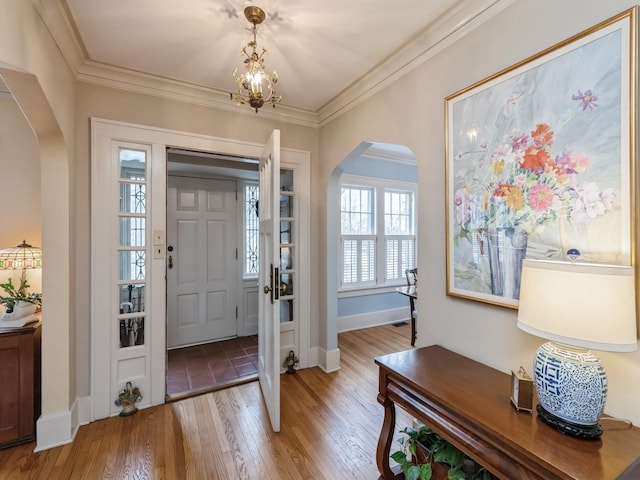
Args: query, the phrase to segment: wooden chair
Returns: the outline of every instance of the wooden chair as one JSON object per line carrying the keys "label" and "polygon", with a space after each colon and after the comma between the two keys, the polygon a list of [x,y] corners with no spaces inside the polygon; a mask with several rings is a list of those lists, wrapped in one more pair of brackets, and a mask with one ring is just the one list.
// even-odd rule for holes
{"label": "wooden chair", "polygon": [[407,269],[405,270],[405,274],[407,282],[407,286],[416,286],[417,284],[418,278],[418,271],[417,267],[412,269]]}
{"label": "wooden chair", "polygon": [[[410,305],[411,321],[411,346],[415,346],[416,336],[416,327],[417,311],[416,304],[418,299],[413,296],[409,296]],[[417,267],[412,269],[406,269],[405,274],[407,282],[407,286],[411,287],[412,285],[417,291],[418,275],[418,271]]]}

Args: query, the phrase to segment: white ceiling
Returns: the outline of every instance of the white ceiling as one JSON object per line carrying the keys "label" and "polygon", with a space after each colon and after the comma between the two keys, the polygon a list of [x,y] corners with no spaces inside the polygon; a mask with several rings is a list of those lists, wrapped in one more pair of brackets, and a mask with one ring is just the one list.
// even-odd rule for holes
{"label": "white ceiling", "polygon": [[159,95],[166,92],[201,103],[213,103],[222,108],[239,108],[228,94],[236,89],[231,73],[236,66],[240,72],[243,66],[240,51],[252,37],[250,23],[244,18],[243,9],[254,4],[266,11],[267,19],[258,27],[257,41],[259,49],[267,48],[266,66],[268,71],[277,70],[280,78],[277,87],[283,103],[275,110],[304,118],[308,122],[317,122],[319,114],[340,96],[351,90],[350,96],[321,116],[327,117],[393,76],[425,52],[509,3],[514,0],[302,0],[295,2],[282,0],[33,0],[65,58],[81,80]]}
{"label": "white ceiling", "polygon": [[268,52],[265,62],[268,71],[277,70],[281,79],[277,86],[285,104],[315,111],[363,75],[454,4],[456,0],[347,0],[306,0],[295,2],[287,0],[258,0],[254,2],[239,0],[120,0],[66,0],[88,56],[95,61],[199,85],[230,91],[236,88],[231,75],[234,68],[244,71],[240,50],[252,39],[251,26],[242,13],[246,5],[257,5],[265,11],[267,18],[258,28],[257,42],[259,49],[266,47]]}

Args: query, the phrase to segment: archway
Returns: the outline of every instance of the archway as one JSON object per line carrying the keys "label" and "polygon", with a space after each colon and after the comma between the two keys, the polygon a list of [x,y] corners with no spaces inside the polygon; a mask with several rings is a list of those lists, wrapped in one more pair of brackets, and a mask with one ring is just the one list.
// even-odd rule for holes
{"label": "archway", "polygon": [[[327,192],[327,226],[326,230],[327,260],[327,291],[326,306],[327,312],[326,331],[320,334],[326,334],[327,344],[325,370],[330,371],[340,369],[340,356],[337,343],[338,333],[338,297],[335,293],[339,290],[338,271],[339,246],[337,240],[340,236],[340,180],[343,174],[350,174],[417,183],[418,176],[416,159],[412,151],[408,147],[401,145],[372,142],[362,142],[343,159],[334,169],[328,179]],[[418,219],[417,206],[417,197],[414,203],[416,209],[414,218]]]}
{"label": "archway", "polygon": [[39,185],[41,196],[43,265],[42,273],[43,313],[42,340],[42,400],[42,414],[37,423],[37,450],[70,441],[77,426],[73,424],[69,398],[75,397],[75,385],[70,384],[75,375],[71,370],[71,356],[75,349],[75,320],[72,308],[71,281],[74,268],[74,260],[70,252],[75,249],[71,237],[69,155],[61,130],[48,101],[37,79],[34,75],[15,70],[3,63],[0,67],[0,74],[34,132],[38,144],[41,166],[39,178],[34,178],[34,183]]}

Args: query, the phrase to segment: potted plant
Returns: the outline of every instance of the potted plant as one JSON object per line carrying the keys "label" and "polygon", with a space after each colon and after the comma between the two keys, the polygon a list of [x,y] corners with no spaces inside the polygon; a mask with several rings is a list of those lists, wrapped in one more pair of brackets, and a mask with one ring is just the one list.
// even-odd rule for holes
{"label": "potted plant", "polygon": [[35,305],[37,309],[40,309],[42,305],[41,293],[27,293],[27,290],[30,286],[23,276],[18,287],[14,286],[11,278],[8,278],[7,283],[0,283],[0,288],[5,291],[5,295],[0,295],[0,303],[6,307],[6,312],[9,313],[13,312],[15,308],[31,304]]}
{"label": "potted plant", "polygon": [[417,429],[406,428],[399,432],[405,435],[399,439],[402,449],[391,454],[391,458],[398,463],[406,480],[430,480],[434,473],[433,462],[444,465],[447,470],[447,480],[494,480],[496,477],[479,465],[449,442],[428,427],[421,425]]}

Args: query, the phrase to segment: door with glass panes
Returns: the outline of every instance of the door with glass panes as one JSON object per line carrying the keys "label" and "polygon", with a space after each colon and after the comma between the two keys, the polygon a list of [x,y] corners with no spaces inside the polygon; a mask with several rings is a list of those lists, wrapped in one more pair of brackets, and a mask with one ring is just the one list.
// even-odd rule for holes
{"label": "door with glass panes", "polygon": [[281,351],[284,356],[290,351],[296,349],[296,344],[294,336],[291,332],[295,331],[297,326],[296,309],[297,278],[296,271],[297,244],[296,219],[296,197],[294,181],[294,170],[282,168],[280,172],[280,195],[279,199],[280,227],[279,235],[280,267],[280,303]]}
{"label": "door with glass panes", "polygon": [[149,363],[148,359],[151,351],[148,299],[149,278],[150,212],[150,169],[152,145],[114,140],[109,135],[93,138],[96,150],[106,159],[102,162],[94,161],[92,165],[92,217],[99,220],[92,221],[92,251],[102,253],[92,255],[91,281],[93,285],[91,303],[94,334],[92,342],[92,363],[96,363],[102,377],[93,381],[94,418],[101,418],[118,413],[121,409],[113,402],[129,382],[144,392],[150,392],[136,405],[141,406],[149,405],[152,398]]}
{"label": "door with glass panes", "polygon": [[[166,358],[166,280],[167,256],[166,227],[167,145],[196,150],[218,151],[249,158],[258,158],[261,149],[258,145],[205,137],[100,119],[91,118],[91,125],[91,396],[92,402],[91,419],[95,420],[117,414],[121,409],[113,402],[130,381],[143,395],[138,407],[161,404],[165,400]],[[278,364],[283,369],[284,359],[291,349],[300,359],[300,367],[308,366],[309,278],[309,264],[310,152],[283,149],[281,154],[282,182],[284,189],[277,194],[283,214],[277,217],[280,226],[275,228],[281,276],[284,311],[278,322],[281,336]]]}

